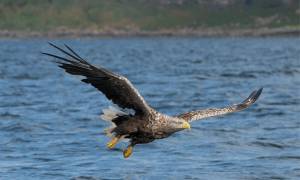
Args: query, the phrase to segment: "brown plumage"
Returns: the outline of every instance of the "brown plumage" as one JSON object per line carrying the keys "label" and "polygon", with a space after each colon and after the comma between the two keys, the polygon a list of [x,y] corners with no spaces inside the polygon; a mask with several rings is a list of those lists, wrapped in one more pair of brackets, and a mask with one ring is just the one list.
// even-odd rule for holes
{"label": "brown plumage", "polygon": [[[248,107],[256,101],[262,92],[262,88],[256,91],[253,91],[248,98],[241,103],[223,108],[218,108],[194,111],[186,113],[173,117],[160,113],[149,106],[144,99],[134,87],[128,79],[123,76],[114,73],[102,67],[97,67],[90,64],[69,47],[65,45],[67,51],[51,43],[48,44],[57,49],[67,56],[63,57],[48,53],[42,53],[44,54],[59,59],[58,64],[62,68],[68,73],[75,75],[80,75],[86,77],[81,81],[92,85],[100,91],[110,100],[120,108],[113,107],[103,110],[104,114],[100,117],[105,120],[111,121],[114,127],[107,129],[107,133],[113,136],[112,140],[106,145],[110,148],[113,148],[121,138],[126,138],[130,139],[130,144],[124,151],[124,157],[126,158],[130,156],[134,145],[139,144],[148,143],[156,139],[165,138],[178,131],[185,129],[190,128],[189,122],[209,117],[223,115],[229,113],[240,111]],[[131,112],[126,112],[126,110],[131,110]]]}

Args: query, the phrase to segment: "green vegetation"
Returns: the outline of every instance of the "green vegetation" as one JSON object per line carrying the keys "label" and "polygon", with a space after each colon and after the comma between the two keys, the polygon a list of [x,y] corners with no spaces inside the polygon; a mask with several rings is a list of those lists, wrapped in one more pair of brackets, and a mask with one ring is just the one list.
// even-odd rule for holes
{"label": "green vegetation", "polygon": [[118,0],[0,0],[0,29],[4,30],[47,31],[59,28],[74,29],[92,29],[96,30],[107,29],[152,31],[166,29],[203,28],[219,27],[223,28],[236,29],[264,27],[272,28],[275,27],[299,27],[299,14],[300,16],[299,0],[210,0]]}

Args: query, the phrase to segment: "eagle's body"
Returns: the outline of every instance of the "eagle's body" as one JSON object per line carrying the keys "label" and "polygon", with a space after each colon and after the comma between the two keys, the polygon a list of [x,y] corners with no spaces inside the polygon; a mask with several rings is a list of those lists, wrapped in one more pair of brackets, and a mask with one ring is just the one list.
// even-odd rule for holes
{"label": "eagle's body", "polygon": [[[138,115],[133,116],[131,115],[124,115],[118,116],[112,119],[106,119],[112,121],[115,125],[115,127],[108,129],[109,133],[113,133],[119,136],[125,136],[123,137],[131,139],[131,144],[136,145],[134,144],[139,144],[148,143],[156,139],[160,139],[165,138],[169,136],[174,133],[173,128],[170,132],[169,126],[171,122],[177,122],[181,124],[186,121],[175,117],[168,116],[158,112],[153,109],[150,109],[150,113],[142,116]],[[105,113],[101,118],[105,119]],[[179,127],[178,130],[182,130]]]}
{"label": "eagle's body", "polygon": [[50,45],[61,51],[68,56],[67,58],[47,53],[42,53],[62,60],[57,62],[61,68],[65,69],[65,71],[71,74],[84,76],[83,82],[90,84],[102,92],[109,99],[119,107],[111,107],[108,109],[104,109],[101,118],[110,122],[114,125],[106,130],[108,135],[112,136],[112,140],[106,145],[110,148],[113,148],[121,138],[126,138],[130,139],[130,144],[124,151],[124,157],[126,158],[131,155],[134,145],[148,143],[156,139],[160,139],[165,138],[176,132],[180,131],[184,129],[190,128],[189,122],[209,117],[223,115],[229,113],[240,111],[248,107],[256,101],[262,92],[262,88],[256,91],[253,91],[248,98],[241,103],[222,108],[214,108],[202,110],[187,112],[174,117],[169,116],[158,112],[148,105],[144,99],[127,78],[116,74],[101,67],[97,67],[90,64],[69,47],[65,45],[69,52],[50,43]]}

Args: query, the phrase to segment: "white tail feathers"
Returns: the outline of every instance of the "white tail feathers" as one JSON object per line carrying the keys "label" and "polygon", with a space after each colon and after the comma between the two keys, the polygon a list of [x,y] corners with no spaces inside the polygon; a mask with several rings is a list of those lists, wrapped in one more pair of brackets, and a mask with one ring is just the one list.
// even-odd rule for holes
{"label": "white tail feathers", "polygon": [[105,129],[104,132],[105,132],[107,136],[112,137],[113,135],[113,130],[114,130],[116,126],[115,123],[112,122],[112,120],[120,116],[128,115],[133,114],[134,114],[134,111],[132,109],[131,111],[126,109],[122,109],[122,111],[120,108],[112,106],[110,106],[106,109],[103,109],[103,114],[99,117],[102,119],[106,121],[107,121],[111,122],[111,126]]}
{"label": "white tail feathers", "polygon": [[108,109],[103,109],[103,113],[100,117],[104,120],[109,121],[111,121],[119,116],[127,115],[129,114],[116,107],[110,106],[109,105]]}

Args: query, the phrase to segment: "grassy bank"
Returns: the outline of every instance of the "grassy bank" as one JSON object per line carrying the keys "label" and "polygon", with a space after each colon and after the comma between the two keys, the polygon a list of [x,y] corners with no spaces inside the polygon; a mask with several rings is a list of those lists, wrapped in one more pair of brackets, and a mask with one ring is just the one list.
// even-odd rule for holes
{"label": "grassy bank", "polygon": [[62,1],[58,0],[0,0],[0,31],[27,32],[43,33],[52,32],[64,32],[79,31],[100,32],[113,32],[113,31],[134,33],[135,32],[159,32],[166,31],[179,32],[187,29],[190,31],[209,29],[229,30],[270,29],[286,28],[299,29],[299,14],[300,16],[299,0],[230,0],[226,1],[184,0],[176,0],[172,1],[164,0],[153,0],[149,1],[143,0],[88,0],[84,1],[80,0],[66,0]]}

